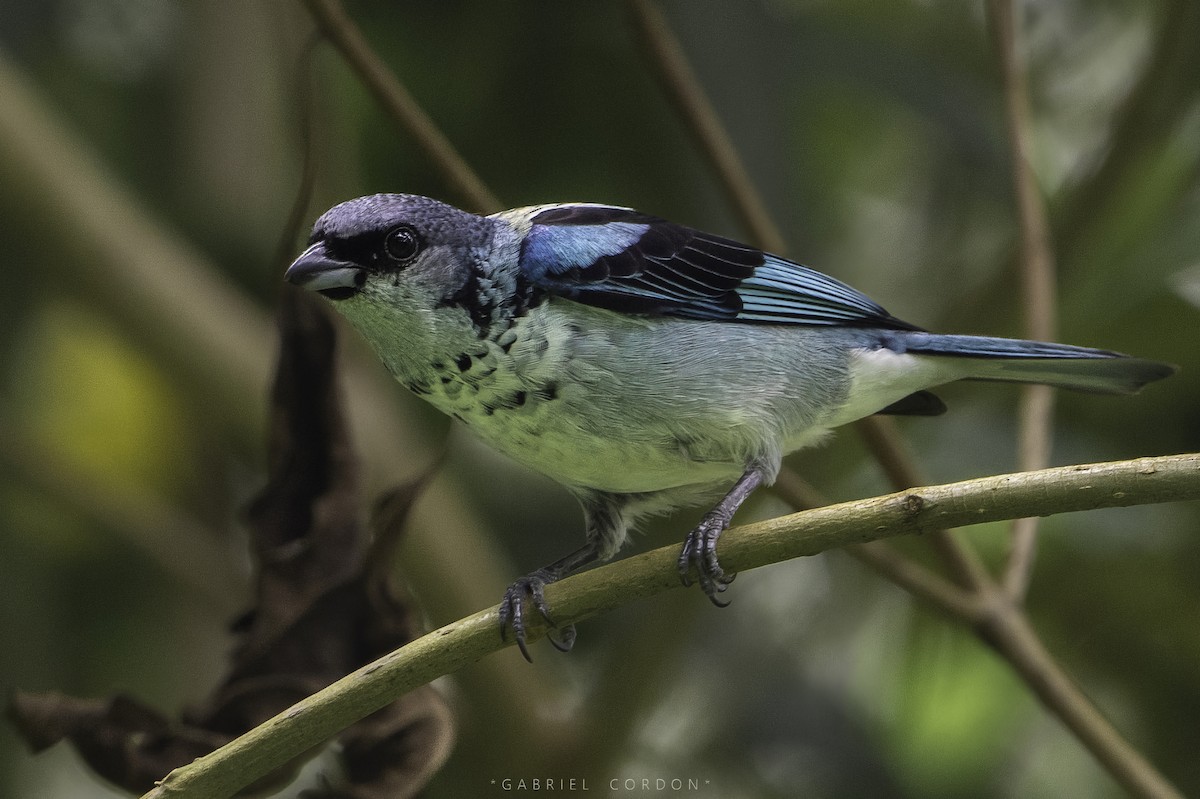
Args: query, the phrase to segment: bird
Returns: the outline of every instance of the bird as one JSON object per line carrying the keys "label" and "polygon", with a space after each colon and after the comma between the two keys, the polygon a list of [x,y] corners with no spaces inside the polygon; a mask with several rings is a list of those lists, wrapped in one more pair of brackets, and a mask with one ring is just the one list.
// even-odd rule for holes
{"label": "bird", "polygon": [[720,567],[716,542],[748,495],[775,480],[785,454],[820,443],[835,428],[874,414],[933,416],[946,410],[931,388],[958,380],[1035,383],[1101,394],[1129,394],[1176,371],[1174,366],[1101,349],[987,336],[932,333],[894,316],[863,293],[819,271],[740,242],[620,206],[591,203],[545,203],[481,216],[428,197],[395,193],[364,196],[335,205],[316,220],[307,247],[286,270],[284,280],[324,295],[362,336],[398,383],[470,429],[489,446],[562,484],[582,505],[585,533],[583,546],[509,584],[499,607],[500,634],[528,659],[526,611],[533,609],[547,622],[551,644],[566,652],[575,640],[574,626],[556,627],[545,599],[545,586],[591,564],[614,558],[638,518],[719,498],[685,539],[678,560],[680,580],[700,587],[717,606],[734,575]]}

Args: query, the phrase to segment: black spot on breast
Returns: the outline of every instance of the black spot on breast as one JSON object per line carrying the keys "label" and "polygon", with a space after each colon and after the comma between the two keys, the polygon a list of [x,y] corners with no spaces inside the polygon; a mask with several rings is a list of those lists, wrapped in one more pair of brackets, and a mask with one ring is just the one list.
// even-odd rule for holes
{"label": "black spot on breast", "polygon": [[524,406],[528,398],[527,392],[523,390],[519,390],[508,395],[496,397],[483,403],[483,407],[486,415],[491,415],[497,410],[510,410]]}
{"label": "black spot on breast", "polygon": [[549,401],[557,398],[559,389],[557,384],[552,381],[533,392],[538,399]]}
{"label": "black spot on breast", "polygon": [[462,353],[454,358],[455,363],[460,372],[465,372],[469,370],[472,362],[470,354]]}

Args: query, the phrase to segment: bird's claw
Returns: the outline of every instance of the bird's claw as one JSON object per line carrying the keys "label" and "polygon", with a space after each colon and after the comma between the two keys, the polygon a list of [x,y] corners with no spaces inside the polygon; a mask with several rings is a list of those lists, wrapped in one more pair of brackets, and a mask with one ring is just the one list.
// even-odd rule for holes
{"label": "bird's claw", "polygon": [[719,607],[727,606],[729,601],[723,601],[717,598],[736,577],[736,573],[726,573],[719,564],[716,551],[717,539],[728,525],[728,521],[717,514],[710,513],[704,517],[700,524],[686,536],[678,561],[678,568],[681,581],[685,587],[693,584],[691,573],[694,567],[697,577],[697,582],[713,604]]}
{"label": "bird's claw", "polygon": [[524,610],[526,599],[530,599],[534,607],[549,627],[557,631],[557,635],[548,634],[547,638],[556,649],[563,652],[569,651],[574,644],[576,633],[574,624],[559,629],[552,619],[544,595],[544,589],[547,584],[554,581],[554,577],[539,570],[516,580],[507,588],[499,608],[500,633],[502,640],[507,641],[510,628],[521,654],[527,661],[533,662],[527,647]]}

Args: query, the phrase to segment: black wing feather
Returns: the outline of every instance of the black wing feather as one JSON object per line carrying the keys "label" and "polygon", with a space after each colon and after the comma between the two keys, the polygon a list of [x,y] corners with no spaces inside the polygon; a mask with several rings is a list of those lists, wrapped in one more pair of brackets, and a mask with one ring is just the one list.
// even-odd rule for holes
{"label": "black wing feather", "polygon": [[819,272],[741,243],[624,208],[590,205],[563,205],[543,209],[532,215],[530,231],[522,245],[521,266],[523,276],[539,289],[584,303],[628,313],[667,315],[701,319],[772,324],[873,326],[915,331],[916,327],[891,316],[887,311],[856,290]]}

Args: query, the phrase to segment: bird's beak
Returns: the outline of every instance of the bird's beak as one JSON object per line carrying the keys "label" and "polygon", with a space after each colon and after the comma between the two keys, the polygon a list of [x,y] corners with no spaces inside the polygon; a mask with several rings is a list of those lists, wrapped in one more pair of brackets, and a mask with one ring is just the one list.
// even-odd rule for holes
{"label": "bird's beak", "polygon": [[355,264],[331,257],[326,248],[324,242],[316,242],[306,249],[288,268],[285,273],[285,279],[293,284],[318,292],[331,299],[337,300],[351,298],[360,291],[366,280],[367,275],[366,270]]}

